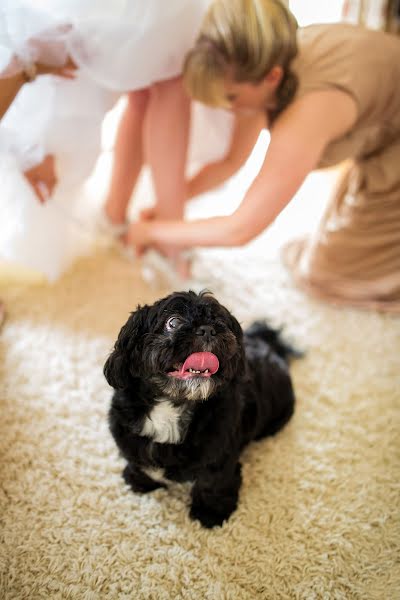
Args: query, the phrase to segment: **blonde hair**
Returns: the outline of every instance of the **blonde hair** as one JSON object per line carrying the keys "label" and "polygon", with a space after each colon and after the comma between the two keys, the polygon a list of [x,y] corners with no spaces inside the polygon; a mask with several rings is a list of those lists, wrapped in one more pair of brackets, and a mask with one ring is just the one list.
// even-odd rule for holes
{"label": "blonde hair", "polygon": [[287,73],[291,61],[297,53],[296,31],[297,21],[282,0],[214,0],[203,21],[198,38],[193,48],[186,57],[183,74],[185,86],[191,96],[204,103],[214,106],[229,106],[224,94],[224,79],[229,76],[235,82],[259,83],[275,65],[280,65]]}

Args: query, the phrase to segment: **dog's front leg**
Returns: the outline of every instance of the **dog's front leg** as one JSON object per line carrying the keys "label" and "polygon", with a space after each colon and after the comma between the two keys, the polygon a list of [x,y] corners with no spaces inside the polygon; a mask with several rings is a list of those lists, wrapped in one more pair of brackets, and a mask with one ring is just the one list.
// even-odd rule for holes
{"label": "dog's front leg", "polygon": [[196,480],[192,489],[192,501],[190,513],[191,518],[200,521],[203,526],[210,528],[223,524],[230,516],[237,506],[240,486],[241,486],[241,464],[238,462],[229,466],[225,465],[223,469],[216,471],[205,470]]}

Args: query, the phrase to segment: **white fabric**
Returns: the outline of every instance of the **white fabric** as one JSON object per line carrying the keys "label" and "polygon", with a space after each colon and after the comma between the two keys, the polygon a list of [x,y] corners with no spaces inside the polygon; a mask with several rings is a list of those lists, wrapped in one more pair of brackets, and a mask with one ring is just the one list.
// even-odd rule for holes
{"label": "white fabric", "polygon": [[[0,74],[11,75],[22,70],[24,63],[41,62],[50,65],[58,66],[64,64],[67,54],[67,39],[70,34],[69,28],[66,28],[62,22],[52,14],[44,10],[39,10],[37,1],[30,6],[29,1],[19,0],[1,0],[0,7]],[[11,61],[14,56],[18,57],[19,61]]]}
{"label": "white fabric", "polygon": [[[73,258],[86,250],[88,234],[83,244],[79,226],[70,227],[67,222],[81,219],[83,209],[79,200],[82,185],[90,174],[100,150],[101,124],[105,114],[121,92],[146,87],[154,82],[180,75],[185,54],[192,44],[209,0],[98,0],[1,0],[0,17],[0,73],[4,72],[11,57],[16,54],[23,61],[39,60],[51,64],[62,64],[69,53],[80,68],[75,81],[52,77],[41,77],[23,88],[0,124],[0,181],[7,180],[6,192],[2,193],[1,201],[7,217],[7,228],[0,224],[0,256],[37,269],[51,279],[57,278]],[[226,112],[193,105],[192,133],[189,150],[189,162],[196,165],[220,158],[226,150],[232,126],[232,118]],[[36,164],[48,153],[56,155],[59,184],[53,199],[44,206],[31,206],[37,202],[18,170],[25,170]],[[74,248],[72,252],[57,251],[54,246]],[[23,230],[25,250],[21,252],[20,236]],[[50,224],[42,220],[47,213],[51,215]],[[14,232],[9,224],[15,224]]]}
{"label": "white fabric", "polygon": [[209,0],[158,0],[114,0],[110,2],[89,0],[82,2],[75,0],[46,0],[44,3],[57,17],[73,24],[68,40],[68,49],[74,60],[100,84],[112,89],[120,91],[136,89],[146,87],[153,82],[175,77],[181,72],[185,54],[193,43]]}
{"label": "white fabric", "polygon": [[[18,136],[19,151],[4,153],[0,156],[1,206],[2,217],[0,224],[0,255],[7,260],[40,271],[51,281],[57,278],[76,256],[86,252],[92,246],[93,238],[84,219],[89,207],[82,201],[83,183],[94,167],[101,148],[101,124],[105,113],[112,104],[114,96],[80,74],[76,82],[60,78],[42,77],[23,89],[4,118],[1,129],[5,129],[10,140]],[[59,181],[54,196],[44,205],[40,204],[22,174],[22,170],[30,167],[35,158],[48,153],[56,156],[56,168]]]}

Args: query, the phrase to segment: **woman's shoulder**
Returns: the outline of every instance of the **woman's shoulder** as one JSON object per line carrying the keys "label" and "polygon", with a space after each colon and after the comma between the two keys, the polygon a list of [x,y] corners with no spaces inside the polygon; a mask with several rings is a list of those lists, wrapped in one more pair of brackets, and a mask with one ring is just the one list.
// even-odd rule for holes
{"label": "woman's shoulder", "polygon": [[400,43],[397,37],[382,31],[372,30],[361,26],[344,23],[334,23],[330,24],[314,24],[298,29],[298,53],[297,62],[308,67],[313,63],[317,64],[321,63],[329,65],[335,63],[338,68],[344,68],[346,64],[339,64],[338,60],[347,60],[347,65],[355,65],[357,61],[364,62],[378,56],[390,56],[391,51],[395,52],[399,50]]}
{"label": "woman's shoulder", "polygon": [[400,42],[396,36],[380,31],[371,30],[351,24],[338,23],[334,24],[312,25],[299,30],[298,54],[292,64],[292,68],[297,77],[298,85],[296,96],[298,98],[310,92],[336,89],[349,95],[356,101],[359,117],[371,116],[375,119],[382,114],[391,97],[399,95],[396,89],[400,74]]}
{"label": "woman's shoulder", "polygon": [[338,42],[355,43],[359,43],[375,41],[379,39],[391,38],[393,36],[382,31],[369,29],[361,25],[340,22],[335,23],[318,23],[299,28],[297,32],[299,47],[307,46],[311,44],[337,44]]}
{"label": "woman's shoulder", "polygon": [[321,24],[300,28],[298,34],[298,53],[292,64],[292,69],[296,74],[299,84],[298,92],[302,93],[311,89],[318,89],[333,85],[346,91],[353,90],[356,94],[358,87],[364,94],[371,86],[375,87],[377,78],[383,78],[382,83],[386,86],[388,77],[393,78],[398,73],[400,61],[400,42],[396,36],[380,31],[370,30],[360,26],[342,23],[335,24]]}

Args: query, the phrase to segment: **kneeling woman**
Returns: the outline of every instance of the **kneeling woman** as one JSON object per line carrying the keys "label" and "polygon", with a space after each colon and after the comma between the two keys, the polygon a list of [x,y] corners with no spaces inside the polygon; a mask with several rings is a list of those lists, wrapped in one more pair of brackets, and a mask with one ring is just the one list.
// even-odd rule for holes
{"label": "kneeling woman", "polygon": [[400,40],[394,36],[345,24],[313,25],[299,30],[293,16],[280,0],[214,0],[204,20],[195,46],[187,56],[184,75],[187,88],[193,97],[207,104],[227,107],[236,114],[236,126],[230,153],[226,160],[204,168],[188,185],[193,193],[201,193],[234,173],[228,169],[245,161],[262,126],[271,130],[271,141],[261,169],[238,208],[232,215],[185,223],[181,221],[157,221],[136,223],[131,226],[129,240],[133,245],[172,244],[179,247],[208,246],[234,246],[246,243],[263,231],[290,201],[306,177],[313,169],[330,166],[350,158],[351,163],[317,230],[306,240],[292,242],[284,251],[285,260],[298,283],[313,295],[330,301],[400,313],[400,65]]}

